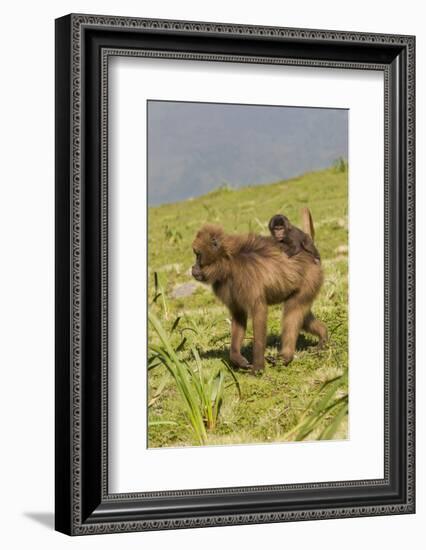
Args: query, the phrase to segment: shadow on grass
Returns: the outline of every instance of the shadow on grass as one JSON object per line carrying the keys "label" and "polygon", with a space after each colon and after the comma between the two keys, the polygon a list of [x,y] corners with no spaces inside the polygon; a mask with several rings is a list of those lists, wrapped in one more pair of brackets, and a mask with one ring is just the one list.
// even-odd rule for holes
{"label": "shadow on grass", "polygon": [[[220,348],[215,348],[204,351],[200,350],[200,357],[206,359],[222,359],[229,362],[229,344],[224,347]],[[300,334],[297,341],[296,346],[296,351],[306,351],[317,346],[317,342],[303,334]],[[267,335],[266,348],[275,348],[279,351],[281,344],[281,340],[279,334],[271,334]],[[242,355],[251,360],[253,353],[253,342],[251,338],[250,341],[242,346],[241,351]]]}

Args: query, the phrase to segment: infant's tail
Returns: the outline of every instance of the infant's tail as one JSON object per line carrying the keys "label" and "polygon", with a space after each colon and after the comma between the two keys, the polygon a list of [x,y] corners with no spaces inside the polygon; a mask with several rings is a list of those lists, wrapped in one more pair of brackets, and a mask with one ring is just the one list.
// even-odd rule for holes
{"label": "infant's tail", "polygon": [[301,209],[302,227],[303,231],[309,235],[314,242],[315,234],[315,233],[312,216],[310,210],[306,207],[305,207]]}

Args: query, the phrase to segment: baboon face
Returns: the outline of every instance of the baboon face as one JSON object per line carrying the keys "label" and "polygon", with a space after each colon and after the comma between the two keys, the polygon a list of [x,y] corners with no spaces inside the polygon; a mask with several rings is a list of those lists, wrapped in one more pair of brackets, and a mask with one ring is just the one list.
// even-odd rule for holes
{"label": "baboon face", "polygon": [[281,242],[284,238],[286,233],[286,230],[284,226],[282,225],[277,225],[272,229],[273,235],[276,240]]}
{"label": "baboon face", "polygon": [[195,258],[195,263],[192,267],[192,276],[198,281],[202,282],[206,282],[202,270],[202,253],[200,252],[196,249],[194,249]]}
{"label": "baboon face", "polygon": [[282,215],[276,215],[269,221],[269,229],[272,235],[277,241],[282,242],[284,239],[288,231],[290,226],[288,218]]}
{"label": "baboon face", "polygon": [[223,253],[222,242],[223,231],[220,227],[207,225],[198,232],[192,244],[194,255],[195,253],[195,263],[192,267],[192,276],[198,281],[207,283],[211,282],[209,279],[209,266],[217,262]]}

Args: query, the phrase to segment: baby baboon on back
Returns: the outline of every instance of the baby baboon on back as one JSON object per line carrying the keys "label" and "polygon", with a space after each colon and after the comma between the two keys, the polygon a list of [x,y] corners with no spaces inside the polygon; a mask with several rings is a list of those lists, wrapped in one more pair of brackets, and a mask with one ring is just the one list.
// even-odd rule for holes
{"label": "baby baboon on back", "polygon": [[272,216],[268,226],[272,236],[280,245],[288,257],[292,257],[304,250],[311,255],[316,263],[320,263],[320,255],[309,235],[297,227],[291,224],[286,216],[279,214]]}

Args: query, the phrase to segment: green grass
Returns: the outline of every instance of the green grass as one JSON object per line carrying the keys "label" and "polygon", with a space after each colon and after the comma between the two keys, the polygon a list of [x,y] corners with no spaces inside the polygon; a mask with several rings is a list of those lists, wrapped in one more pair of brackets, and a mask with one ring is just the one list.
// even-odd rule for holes
{"label": "green grass", "polygon": [[[205,381],[215,380],[228,358],[230,339],[230,320],[226,308],[217,301],[209,287],[197,283],[195,292],[186,298],[173,298],[173,290],[185,283],[195,283],[190,274],[193,257],[191,244],[197,230],[204,222],[219,223],[227,232],[246,233],[250,231],[267,234],[267,222],[274,213],[284,213],[296,225],[300,224],[300,209],[306,205],[311,209],[316,232],[316,244],[321,254],[326,280],[313,308],[314,313],[327,324],[330,335],[329,347],[321,351],[315,349],[315,339],[301,333],[295,358],[289,367],[267,365],[265,373],[258,377],[242,372],[236,372],[241,396],[228,372],[226,383],[221,382],[221,405],[213,429],[207,429],[203,444],[263,443],[300,439],[347,438],[347,366],[348,359],[347,262],[347,165],[337,164],[330,169],[305,175],[291,180],[237,189],[219,188],[205,196],[149,209],[148,266],[150,310],[161,323],[173,352],[189,369],[189,378],[199,371],[197,352]],[[148,376],[149,427],[148,446],[153,447],[197,445],[201,443],[188,418],[188,408],[171,371],[163,364],[150,369]],[[276,356],[279,348],[280,320],[280,306],[269,309],[267,355]],[[243,350],[244,355],[251,358],[252,332],[249,326]],[[150,327],[149,346],[157,346],[161,343],[157,332]],[[326,383],[338,377],[338,381]]]}

